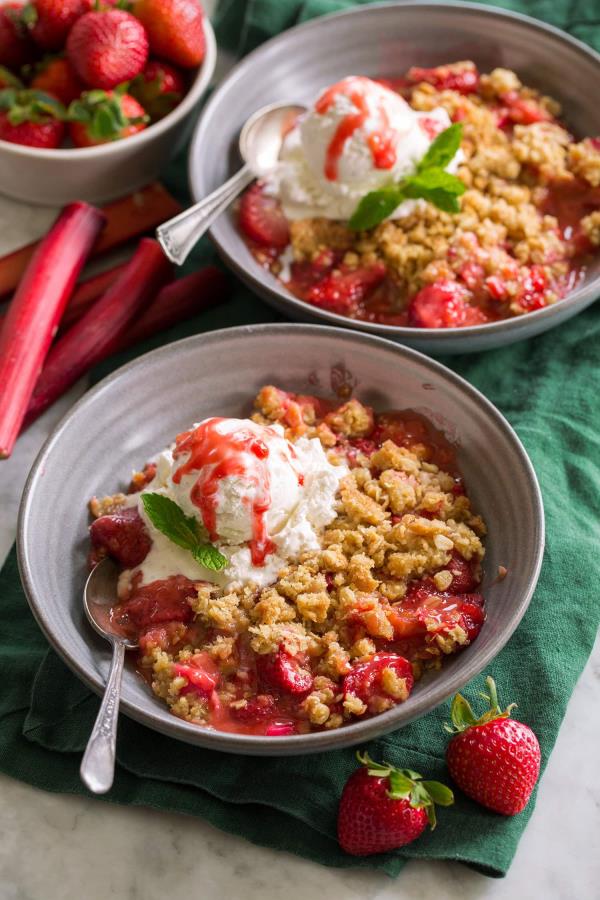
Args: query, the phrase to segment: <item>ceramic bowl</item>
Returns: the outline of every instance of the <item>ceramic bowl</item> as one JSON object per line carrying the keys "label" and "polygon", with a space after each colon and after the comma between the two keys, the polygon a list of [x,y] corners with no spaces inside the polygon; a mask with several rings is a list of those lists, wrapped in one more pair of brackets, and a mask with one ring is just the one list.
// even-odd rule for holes
{"label": "ceramic bowl", "polygon": [[[227,329],[189,338],[147,354],[108,377],[86,395],[54,431],[35,461],[23,495],[18,531],[19,565],[30,606],[48,639],[67,664],[93,691],[102,692],[109,665],[109,648],[84,621],[81,597],[86,575],[88,497],[113,493],[128,483],[131,473],[191,423],[213,415],[248,416],[254,395],[263,384],[274,383],[286,389],[332,397],[340,381],[352,387],[358,397],[378,409],[411,408],[422,411],[457,444],[459,466],[464,473],[475,508],[483,515],[489,528],[483,586],[488,618],[475,643],[418,682],[407,702],[379,716],[327,732],[285,737],[250,736],[222,733],[195,726],[173,716],[129,665],[125,673],[122,712],[154,729],[190,743],[222,751],[258,755],[293,755],[352,745],[396,729],[441,703],[487,666],[515,630],[533,594],[542,560],[544,537],[543,509],[535,474],[520,441],[501,414],[481,394],[451,371],[414,351],[380,338],[347,330],[305,325],[273,324]],[[497,581],[498,565],[508,567],[511,577]]]}
{"label": "ceramic bowl", "polygon": [[15,144],[0,140],[0,193],[34,205],[61,205],[75,199],[101,204],[130,193],[154,180],[161,169],[187,138],[195,120],[194,114],[212,77],[216,61],[216,42],[210,22],[205,18],[206,53],[202,64],[192,76],[188,91],[181,103],[165,117],[132,137],[89,148],[72,148],[45,150]]}
{"label": "ceramic bowl", "polygon": [[[594,91],[583,88],[600,81],[600,54],[556,29],[518,14],[472,4],[402,2],[356,8],[346,12],[320,18],[281,34],[246,57],[220,86],[207,105],[195,133],[188,162],[192,194],[197,201],[224,181],[238,163],[233,152],[240,128],[250,112],[273,101],[309,104],[324,86],[352,73],[376,77],[397,76],[412,65],[429,67],[453,60],[471,59],[485,72],[499,66],[515,70],[525,82],[560,100],[570,127],[580,135],[600,134],[600,108]],[[484,350],[529,338],[563,322],[590,304],[600,293],[600,254],[589,270],[587,280],[566,299],[553,306],[509,320],[464,328],[428,329],[379,325],[360,322],[317,308],[293,297],[276,279],[253,259],[238,230],[233,211],[217,220],[211,233],[222,256],[240,277],[267,302],[293,319],[328,323],[382,335],[427,352],[440,354]],[[209,143],[211,154],[204,152]]]}

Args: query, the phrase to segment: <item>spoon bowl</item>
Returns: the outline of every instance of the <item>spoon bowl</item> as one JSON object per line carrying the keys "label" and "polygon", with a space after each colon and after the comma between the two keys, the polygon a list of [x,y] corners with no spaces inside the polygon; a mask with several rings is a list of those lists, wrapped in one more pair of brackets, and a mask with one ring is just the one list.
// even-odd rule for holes
{"label": "spoon bowl", "polygon": [[182,265],[197,242],[217,218],[255,178],[263,176],[275,166],[280,152],[283,138],[296,119],[306,108],[300,105],[275,103],[259,109],[247,119],[239,134],[239,150],[244,164],[235,175],[203,199],[177,216],[159,226],[156,231],[157,238],[169,260],[178,265]]}
{"label": "spoon bowl", "polygon": [[96,632],[112,644],[113,655],[102,703],[82,760],[80,771],[81,779],[93,793],[105,793],[113,784],[116,750],[116,740],[123,668],[126,650],[136,649],[138,644],[125,629],[110,620],[110,610],[117,598],[118,569],[112,560],[105,558],[95,566],[88,577],[84,588],[83,603],[86,617]]}

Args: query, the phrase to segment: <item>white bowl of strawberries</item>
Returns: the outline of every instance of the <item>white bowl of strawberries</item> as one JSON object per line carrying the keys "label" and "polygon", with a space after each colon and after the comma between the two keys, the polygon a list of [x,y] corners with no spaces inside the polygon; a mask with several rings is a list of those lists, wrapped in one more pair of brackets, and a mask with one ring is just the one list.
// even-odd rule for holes
{"label": "white bowl of strawberries", "polygon": [[76,199],[102,204],[152,181],[187,135],[188,126],[214,71],[216,48],[214,33],[197,0],[134,0],[123,10],[117,0],[32,0],[26,6],[24,2],[0,2],[0,193],[34,204],[57,205]]}

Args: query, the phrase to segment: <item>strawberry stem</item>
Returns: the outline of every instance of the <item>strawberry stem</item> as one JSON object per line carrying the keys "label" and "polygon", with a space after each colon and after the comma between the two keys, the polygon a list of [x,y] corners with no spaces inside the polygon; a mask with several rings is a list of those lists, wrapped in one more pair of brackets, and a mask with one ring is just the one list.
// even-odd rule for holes
{"label": "strawberry stem", "polygon": [[451,705],[451,714],[452,726],[444,724],[444,729],[452,734],[463,732],[471,727],[483,725],[500,718],[508,718],[512,710],[518,704],[512,703],[503,711],[499,704],[496,685],[494,679],[490,676],[486,676],[486,682],[488,693],[479,693],[480,697],[488,702],[489,707],[480,717],[476,717],[469,702],[460,694],[456,694]]}

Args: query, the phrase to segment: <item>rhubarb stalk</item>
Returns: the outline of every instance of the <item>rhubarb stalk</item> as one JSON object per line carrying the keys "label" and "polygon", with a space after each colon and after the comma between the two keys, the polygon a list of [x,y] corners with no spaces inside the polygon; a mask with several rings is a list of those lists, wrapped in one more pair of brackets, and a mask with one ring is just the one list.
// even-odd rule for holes
{"label": "rhubarb stalk", "polygon": [[44,239],[40,242],[27,267],[23,278],[10,305],[0,336],[0,459],[10,456],[37,379],[64,310],[82,268],[105,220],[101,211],[85,203],[77,202],[65,207]]}
{"label": "rhubarb stalk", "polygon": [[134,255],[120,276],[100,299],[53,346],[38,380],[27,411],[25,426],[29,424],[70,387],[90,368],[103,359],[107,351],[137,313],[147,306],[172,274],[172,267],[163,254],[159,244],[151,239],[142,239]]}
{"label": "rhubarb stalk", "polygon": [[[98,299],[115,280],[125,266],[120,264],[82,281],[76,286],[71,297],[68,302],[60,322],[60,329],[64,330],[74,324],[94,301]],[[0,332],[6,316],[0,313]]]}
{"label": "rhubarb stalk", "polygon": [[[154,183],[139,191],[106,205],[103,209],[107,220],[106,227],[93,249],[93,255],[100,254],[133,238],[153,230],[158,225],[182,211],[180,206],[161,184]],[[23,273],[37,246],[37,242],[23,247],[0,259],[0,298],[16,288]]]}
{"label": "rhubarb stalk", "polygon": [[230,281],[222,271],[214,266],[208,266],[187,276],[176,280],[162,288],[145,312],[125,330],[107,350],[106,356],[126,349],[148,338],[227,300],[230,294]]}

